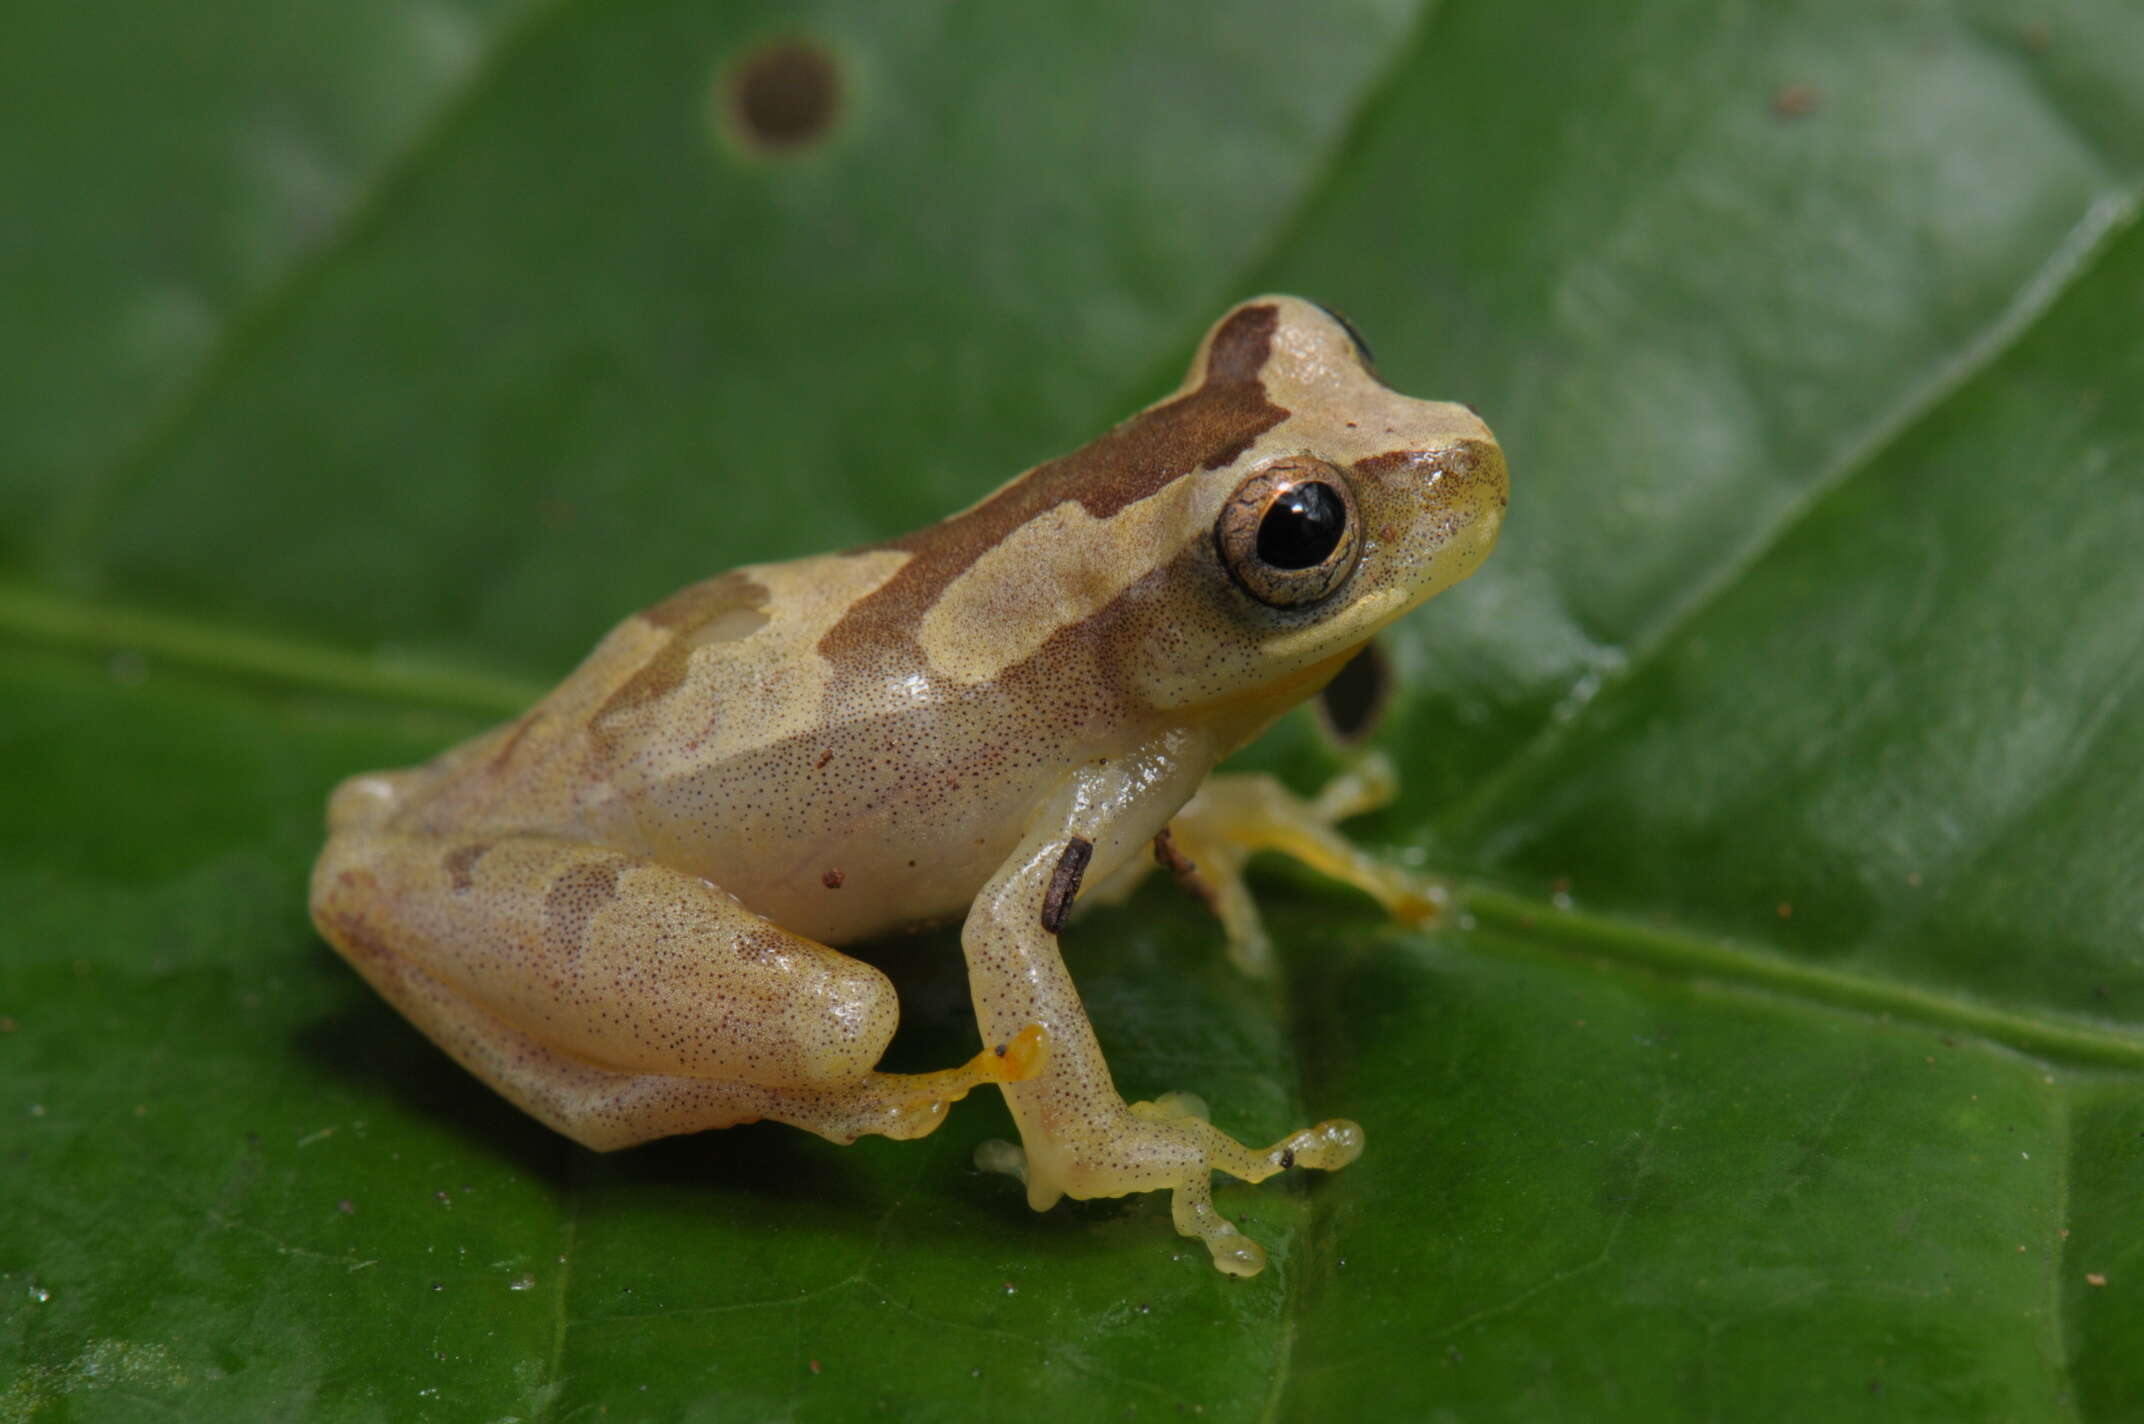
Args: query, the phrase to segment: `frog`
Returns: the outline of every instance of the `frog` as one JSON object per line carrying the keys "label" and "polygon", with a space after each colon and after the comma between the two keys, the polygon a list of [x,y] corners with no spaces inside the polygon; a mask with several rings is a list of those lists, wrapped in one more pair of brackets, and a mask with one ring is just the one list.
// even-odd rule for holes
{"label": "frog", "polygon": [[[1352,846],[1334,823],[1390,795],[1376,762],[1305,798],[1268,776],[1215,768],[1324,685],[1385,625],[1475,571],[1495,544],[1509,498],[1502,447],[1473,408],[1388,389],[1354,326],[1314,302],[1277,293],[1238,303],[1204,333],[1181,386],[1072,453],[1035,466],[962,511],[919,531],[839,553],[742,566],[700,581],[625,619],[526,713],[412,768],[352,776],[333,791],[309,900],[317,929],[383,998],[462,1066],[541,1122],[594,1151],[768,1119],[836,1141],[925,1136],[974,1088],[1001,1092],[1021,1140],[978,1147],[976,1163],[1021,1179],[1030,1205],[1168,1191],[1172,1224],[1232,1277],[1258,1274],[1266,1252],[1214,1206],[1216,1171],[1254,1184],[1288,1168],[1339,1170],[1361,1155],[1363,1128],[1335,1117],[1254,1148],[1221,1130],[1191,1094],[1122,1097],[1060,947],[1061,934],[1086,889],[1123,886],[1156,860],[1215,907],[1239,964],[1270,973],[1273,950],[1242,877],[1250,854],[1275,849],[1367,891],[1404,922],[1431,923],[1444,906],[1440,885]],[[888,975],[851,950],[903,929],[956,921],[980,1045],[971,1060],[922,1073],[880,1069],[900,1008]]]}

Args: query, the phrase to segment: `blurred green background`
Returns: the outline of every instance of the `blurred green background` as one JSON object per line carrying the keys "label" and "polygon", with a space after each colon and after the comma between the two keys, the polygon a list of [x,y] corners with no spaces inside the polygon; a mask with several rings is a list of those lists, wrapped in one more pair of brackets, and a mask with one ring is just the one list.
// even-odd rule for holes
{"label": "blurred green background", "polygon": [[[2144,1405],[2144,434],[2144,11],[2126,0],[1072,5],[227,1],[195,6],[15,0],[0,51],[0,987],[0,1420],[316,1419],[2123,1419]],[[518,708],[625,612],[719,567],[882,538],[948,512],[1162,393],[1216,313],[1259,289],[1298,290],[1352,314],[1399,390],[1475,403],[1510,452],[1515,503],[1491,564],[1387,639],[1397,692],[1376,734],[1407,782],[1364,839],[1458,878],[1467,914],[1438,933],[1400,933],[1347,892],[1280,869],[1264,883],[1285,972],[1271,985],[1233,975],[1200,911],[1157,885],[1072,930],[1067,951],[1126,1090],[1195,1089],[1246,1138],[1338,1113],[1367,1125],[1369,1152],[1337,1177],[1221,1189],[1274,1264],[1249,1283],[1220,1278],[1151,1197],[1032,1213],[968,1154],[1009,1122],[982,1094],[926,1142],[832,1145],[761,1126],[598,1158],[527,1122],[403,1025],[310,932],[302,895],[326,789],[348,772],[411,760]],[[904,1060],[969,1051],[955,939],[939,933],[879,952],[905,990]],[[1301,717],[1257,756],[1308,786],[1343,760]]]}

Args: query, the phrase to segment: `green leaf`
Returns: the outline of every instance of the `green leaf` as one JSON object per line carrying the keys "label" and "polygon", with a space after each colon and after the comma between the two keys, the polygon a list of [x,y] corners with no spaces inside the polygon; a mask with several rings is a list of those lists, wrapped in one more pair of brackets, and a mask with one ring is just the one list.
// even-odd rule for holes
{"label": "green leaf", "polygon": [[[0,56],[0,190],[10,194],[0,378],[0,1420],[790,1418],[2124,1418],[2144,1395],[2144,724],[2144,16],[2122,0],[1997,3],[1132,5],[566,5],[527,0],[123,6],[25,0]],[[1299,290],[1353,314],[1396,388],[1480,406],[1511,455],[1515,500],[1502,549],[1387,640],[1397,690],[1376,736],[1407,781],[1364,838],[1457,878],[1463,913],[1431,934],[1397,930],[1344,891],[1283,872],[1264,881],[1284,975],[1259,985],[1229,971],[1201,911],[1155,886],[1067,934],[1076,975],[1127,1091],[1195,1090],[1246,1138],[1341,1113],[1366,1123],[1369,1151],[1343,1174],[1220,1190],[1274,1263],[1248,1283],[1218,1276],[1151,1197],[1030,1212],[969,1154],[1009,1120],[982,1094],[923,1142],[833,1145],[765,1125],[597,1157],[525,1120],[392,1014],[311,932],[303,896],[326,790],[346,773],[416,760],[518,707],[623,614],[712,569],[881,538],[945,513],[1165,390],[1207,320],[1257,289]],[[839,94],[826,131],[797,147],[749,153],[726,96],[763,46],[796,40],[832,57]],[[934,1066],[971,1051],[956,940],[944,932],[876,949],[908,1006],[897,1061]],[[1339,763],[1302,719],[1257,754],[1306,785]]]}

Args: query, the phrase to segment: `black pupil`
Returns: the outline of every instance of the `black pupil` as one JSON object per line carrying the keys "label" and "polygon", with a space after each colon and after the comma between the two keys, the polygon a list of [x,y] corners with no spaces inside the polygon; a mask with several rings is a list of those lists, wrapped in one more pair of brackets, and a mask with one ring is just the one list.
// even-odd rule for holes
{"label": "black pupil", "polygon": [[1324,561],[1339,543],[1345,527],[1345,508],[1338,494],[1325,483],[1307,482],[1292,487],[1272,501],[1260,525],[1257,542],[1258,558],[1270,567],[1288,570],[1312,567]]}

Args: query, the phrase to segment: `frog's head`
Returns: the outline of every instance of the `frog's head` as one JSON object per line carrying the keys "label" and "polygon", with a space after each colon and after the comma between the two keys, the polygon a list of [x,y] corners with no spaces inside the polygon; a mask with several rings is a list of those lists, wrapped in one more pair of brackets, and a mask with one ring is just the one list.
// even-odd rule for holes
{"label": "frog's head", "polygon": [[1220,421],[1239,421],[1173,489],[1181,528],[1194,536],[1151,576],[1144,597],[1151,619],[1126,606],[1127,623],[1144,624],[1138,637],[1121,636],[1143,697],[1157,708],[1206,709],[1212,720],[1249,731],[1318,687],[1381,627],[1474,571],[1496,542],[1509,493],[1504,455],[1486,425],[1466,406],[1404,397],[1380,383],[1364,342],[1342,318],[1298,297],[1268,296],[1246,302],[1223,317],[1207,334],[1180,393],[1132,423],[1185,403],[1204,402]]}
{"label": "frog's head", "polygon": [[1205,725],[1233,743],[1314,690],[1380,627],[1473,571],[1494,544],[1507,498],[1506,463],[1486,425],[1464,406],[1403,397],[1378,381],[1364,346],[1342,319],[1298,297],[1266,296],[1238,305],[1207,333],[1179,390],[1073,453],[1036,467],[954,518],[883,546],[909,558],[842,616],[817,647],[849,688],[929,686],[1076,694],[1085,736],[1142,723],[1149,714]]}

